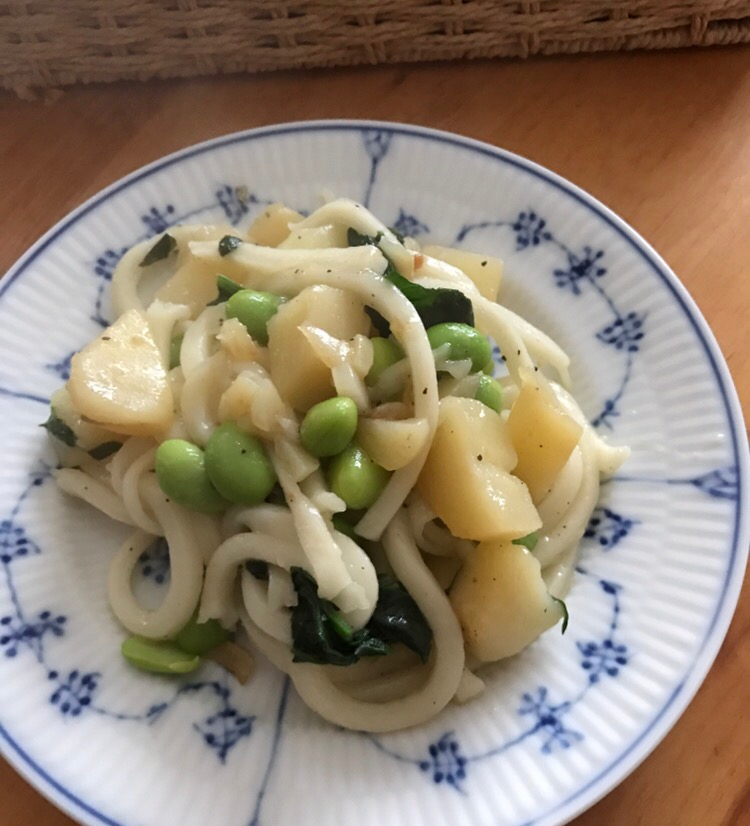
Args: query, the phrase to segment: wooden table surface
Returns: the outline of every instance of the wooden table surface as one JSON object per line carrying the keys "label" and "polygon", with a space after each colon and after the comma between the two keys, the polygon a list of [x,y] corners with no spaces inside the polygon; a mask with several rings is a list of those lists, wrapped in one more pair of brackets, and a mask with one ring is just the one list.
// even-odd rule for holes
{"label": "wooden table surface", "polygon": [[[744,411],[750,410],[750,366],[747,325],[750,314],[750,49],[570,57],[521,62],[492,62],[371,68],[77,88],[50,102],[22,102],[0,93],[0,274],[39,236],[81,201],[133,169],[189,144],[236,130],[290,120],[339,117],[397,120],[454,131],[512,150],[557,171],[613,208],[659,250],[692,294],[716,334],[736,382]],[[579,826],[748,826],[750,816],[750,592],[746,583],[729,635],[705,683],[683,717],[654,753],[610,795],[574,822]],[[19,778],[11,768],[0,761],[0,826],[61,826],[72,823]]]}

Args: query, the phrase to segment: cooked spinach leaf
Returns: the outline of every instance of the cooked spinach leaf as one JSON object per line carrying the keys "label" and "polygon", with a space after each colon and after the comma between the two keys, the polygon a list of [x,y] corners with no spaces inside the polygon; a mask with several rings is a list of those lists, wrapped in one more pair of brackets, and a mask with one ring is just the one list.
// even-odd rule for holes
{"label": "cooked spinach leaf", "polygon": [[177,243],[174,237],[165,232],[151,248],[139,264],[140,267],[146,267],[166,258],[177,248]]}
{"label": "cooked spinach leaf", "polygon": [[96,446],[88,451],[90,456],[94,459],[98,461],[105,459],[117,452],[122,446],[122,442],[116,441],[109,441]]}
{"label": "cooked spinach leaf", "polygon": [[291,570],[292,581],[298,596],[298,604],[292,609],[292,633],[294,661],[345,666],[355,663],[363,656],[387,655],[391,651],[386,643],[372,635],[366,627],[355,632],[332,602],[319,597],[316,580],[303,569],[294,566]]}
{"label": "cooked spinach leaf", "polygon": [[420,659],[424,662],[428,659],[432,642],[432,631],[418,606],[404,586],[386,575],[378,575],[379,595],[375,610],[367,626],[369,631],[387,643],[402,643],[419,655]]}
{"label": "cooked spinach leaf", "polygon": [[46,422],[40,425],[45,428],[50,435],[70,447],[76,446],[76,436],[74,431],[56,415],[55,411],[51,409],[49,417]]}
{"label": "cooked spinach leaf", "polygon": [[569,622],[569,613],[565,601],[556,597],[551,597],[554,601],[560,604],[563,612],[563,619],[561,631],[562,635],[566,632]]}
{"label": "cooked spinach leaf", "polygon": [[[473,308],[470,299],[458,290],[447,288],[426,288],[407,279],[399,273],[393,263],[386,257],[388,264],[383,276],[396,286],[413,304],[426,328],[445,322],[456,322],[474,326]],[[347,232],[347,241],[350,246],[360,246],[370,244],[378,246],[383,234],[369,236],[361,233],[350,227]],[[380,336],[387,336],[389,332],[388,322],[374,309],[367,307],[366,310]]]}
{"label": "cooked spinach leaf", "polygon": [[245,563],[246,570],[256,579],[262,581],[268,581],[269,577],[269,568],[268,563],[260,560],[250,560]]}
{"label": "cooked spinach leaf", "polygon": [[213,306],[227,301],[233,295],[244,288],[239,284],[226,276],[219,274],[217,277],[217,284],[218,294],[216,298],[206,306]]}
{"label": "cooked spinach leaf", "polygon": [[322,664],[349,665],[364,656],[384,655],[390,652],[389,643],[401,642],[418,654],[424,662],[428,658],[432,640],[432,633],[422,613],[410,595],[402,585],[386,576],[379,576],[380,591],[377,605],[370,622],[363,628],[355,632],[333,603],[319,596],[315,579],[300,567],[291,570],[293,584],[298,596],[298,603],[292,611],[292,631],[294,660],[298,662],[313,662]]}
{"label": "cooked spinach leaf", "polygon": [[218,245],[218,249],[220,256],[225,257],[234,251],[243,243],[242,239],[236,236],[228,235],[222,237]]}
{"label": "cooked spinach leaf", "polygon": [[440,323],[451,322],[463,323],[473,327],[474,323],[473,308],[470,299],[461,292],[457,290],[446,288],[427,288],[410,281],[399,274],[391,264],[383,275],[406,296],[416,309],[426,329]]}
{"label": "cooked spinach leaf", "polygon": [[365,306],[364,309],[371,321],[379,336],[386,338],[390,336],[390,323],[376,310],[370,306]]}

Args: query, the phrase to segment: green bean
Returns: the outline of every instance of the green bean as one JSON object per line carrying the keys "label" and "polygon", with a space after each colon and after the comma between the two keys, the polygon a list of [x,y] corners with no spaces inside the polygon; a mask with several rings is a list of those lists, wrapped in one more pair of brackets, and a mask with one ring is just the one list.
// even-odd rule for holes
{"label": "green bean", "polygon": [[499,413],[502,407],[503,399],[503,388],[495,379],[486,375],[480,377],[478,386],[475,394],[475,398],[493,410]]}
{"label": "green bean", "polygon": [[236,318],[245,326],[252,337],[262,346],[266,346],[268,342],[267,324],[276,313],[283,300],[280,296],[271,293],[242,289],[229,298],[226,305],[226,318]]}
{"label": "green bean", "polygon": [[261,443],[258,439],[242,430],[235,423],[227,422],[214,430],[206,446],[205,454],[208,477],[217,490],[227,499],[238,504],[251,505],[260,503],[270,494],[277,480],[273,467]]}
{"label": "green bean", "polygon": [[206,513],[217,513],[226,509],[229,504],[211,483],[207,472],[204,452],[200,447],[181,439],[171,439],[162,443],[156,451],[156,473],[158,482],[163,492],[176,503],[188,509]]}
{"label": "green bean", "polygon": [[135,636],[130,636],[121,644],[121,652],[125,659],[140,670],[151,672],[170,674],[185,674],[193,671],[200,666],[201,660],[199,656],[185,652],[172,643],[151,640]]}
{"label": "green bean", "polygon": [[403,350],[397,341],[391,338],[374,337],[371,340],[373,348],[373,363],[366,377],[366,382],[369,387],[376,383],[383,371],[404,358],[404,354]]}
{"label": "green bean", "polygon": [[196,655],[202,655],[229,639],[231,635],[216,619],[210,619],[203,623],[197,623],[197,613],[188,622],[177,634],[174,641],[178,648],[189,654]]}
{"label": "green bean", "polygon": [[358,420],[358,411],[353,399],[343,396],[336,396],[316,404],[307,411],[300,427],[300,440],[304,448],[312,455],[318,457],[334,456],[342,451],[350,442],[356,431]]}
{"label": "green bean", "polygon": [[473,371],[481,371],[492,357],[491,349],[488,339],[475,328],[463,323],[447,322],[432,326],[426,331],[432,349],[434,350],[445,344],[449,345],[448,356],[449,360],[458,360],[471,359]]}
{"label": "green bean", "polygon": [[181,348],[184,337],[184,334],[179,334],[172,337],[170,344],[170,355],[169,368],[170,370],[180,366],[181,360]]}
{"label": "green bean", "polygon": [[332,491],[344,501],[348,508],[355,509],[369,508],[377,499],[385,487],[391,474],[373,461],[357,442],[353,441],[340,453],[330,461],[327,471],[328,482]]}

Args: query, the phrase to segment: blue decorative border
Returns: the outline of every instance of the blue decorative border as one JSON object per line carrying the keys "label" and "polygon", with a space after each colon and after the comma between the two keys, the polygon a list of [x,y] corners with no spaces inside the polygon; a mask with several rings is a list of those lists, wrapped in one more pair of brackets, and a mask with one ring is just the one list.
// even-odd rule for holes
{"label": "blue decorative border", "polygon": [[[262,129],[214,140],[175,154],[144,168],[104,190],[57,225],[24,257],[0,284],[0,296],[10,289],[20,275],[57,237],[89,212],[119,192],[155,173],[216,148],[283,135],[308,132],[355,131],[362,132],[372,167],[364,202],[369,202],[380,165],[395,135],[428,140],[475,152],[519,169],[551,185],[593,212],[631,246],[669,289],[688,318],[703,348],[716,379],[728,420],[735,466],[728,471],[736,475],[729,483],[730,496],[713,492],[727,488],[723,480],[714,478],[718,471],[688,480],[664,480],[671,484],[691,484],[715,496],[743,501],[741,485],[746,469],[746,451],[740,449],[735,416],[740,418],[739,405],[730,403],[731,384],[726,370],[717,360],[718,350],[695,307],[691,307],[684,291],[659,259],[618,219],[592,198],[546,170],[501,150],[444,133],[379,123],[355,122],[332,123],[312,122]],[[683,707],[672,709],[676,699],[685,692],[686,684],[707,671],[715,651],[711,650],[705,669],[695,672],[698,656],[680,684],[643,732],[606,769],[538,820],[543,821],[564,808],[602,780],[649,736],[658,732],[658,726],[670,710],[677,714]],[[729,552],[729,563],[716,609],[701,644],[701,654],[707,648],[721,617],[727,622],[732,613],[727,611],[726,596],[741,553],[739,538],[743,515],[738,507],[735,511],[732,545]],[[583,272],[587,282],[595,289],[599,266],[596,250],[583,251],[582,258],[551,237],[544,237],[545,229],[538,226],[540,241],[555,242],[567,256],[568,268],[559,270],[560,276],[574,291],[578,273]],[[58,784],[11,738],[1,724],[0,733],[29,770],[71,803],[104,823],[117,825]],[[613,324],[603,331],[600,340],[626,352],[636,341],[643,317],[635,325],[612,306]],[[280,725],[286,706],[288,687],[286,682],[279,707],[279,716],[269,771],[281,737]],[[459,748],[451,745],[450,732],[436,744],[436,759],[442,754],[459,754]],[[3,395],[40,402],[46,402],[44,397],[4,390]],[[527,707],[540,709],[547,701],[546,697],[529,695]],[[598,651],[580,650],[596,668]],[[610,512],[603,515],[617,524],[619,515]],[[416,218],[404,215],[398,217],[407,225]],[[65,363],[48,366],[62,373]],[[610,541],[615,545],[618,532],[616,527]],[[601,423],[608,424],[606,405]],[[429,761],[421,760],[429,766],[424,771],[435,770]],[[719,639],[713,639],[711,648],[718,648]],[[622,388],[627,384],[629,374],[626,370]],[[534,227],[529,227],[530,236],[533,240]],[[513,226],[518,234],[524,229]],[[614,395],[615,406],[620,396]],[[257,811],[252,822],[257,823]],[[623,347],[617,346],[622,337]],[[527,214],[527,221],[535,218]]]}

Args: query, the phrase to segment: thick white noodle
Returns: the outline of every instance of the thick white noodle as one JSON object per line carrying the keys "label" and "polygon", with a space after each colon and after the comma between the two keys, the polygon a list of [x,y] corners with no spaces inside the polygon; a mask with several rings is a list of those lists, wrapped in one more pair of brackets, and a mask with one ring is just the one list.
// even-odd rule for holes
{"label": "thick white noodle", "polygon": [[154,538],[141,530],[122,546],[111,562],[108,579],[108,594],[111,607],[121,624],[134,634],[154,639],[164,639],[172,637],[188,622],[198,604],[203,577],[203,559],[184,511],[169,500],[160,489],[155,477],[144,479],[143,484],[149,506],[154,513],[168,544],[170,564],[170,582],[166,596],[158,608],[152,611],[140,605],[132,592],[131,579],[133,569],[141,554]]}

